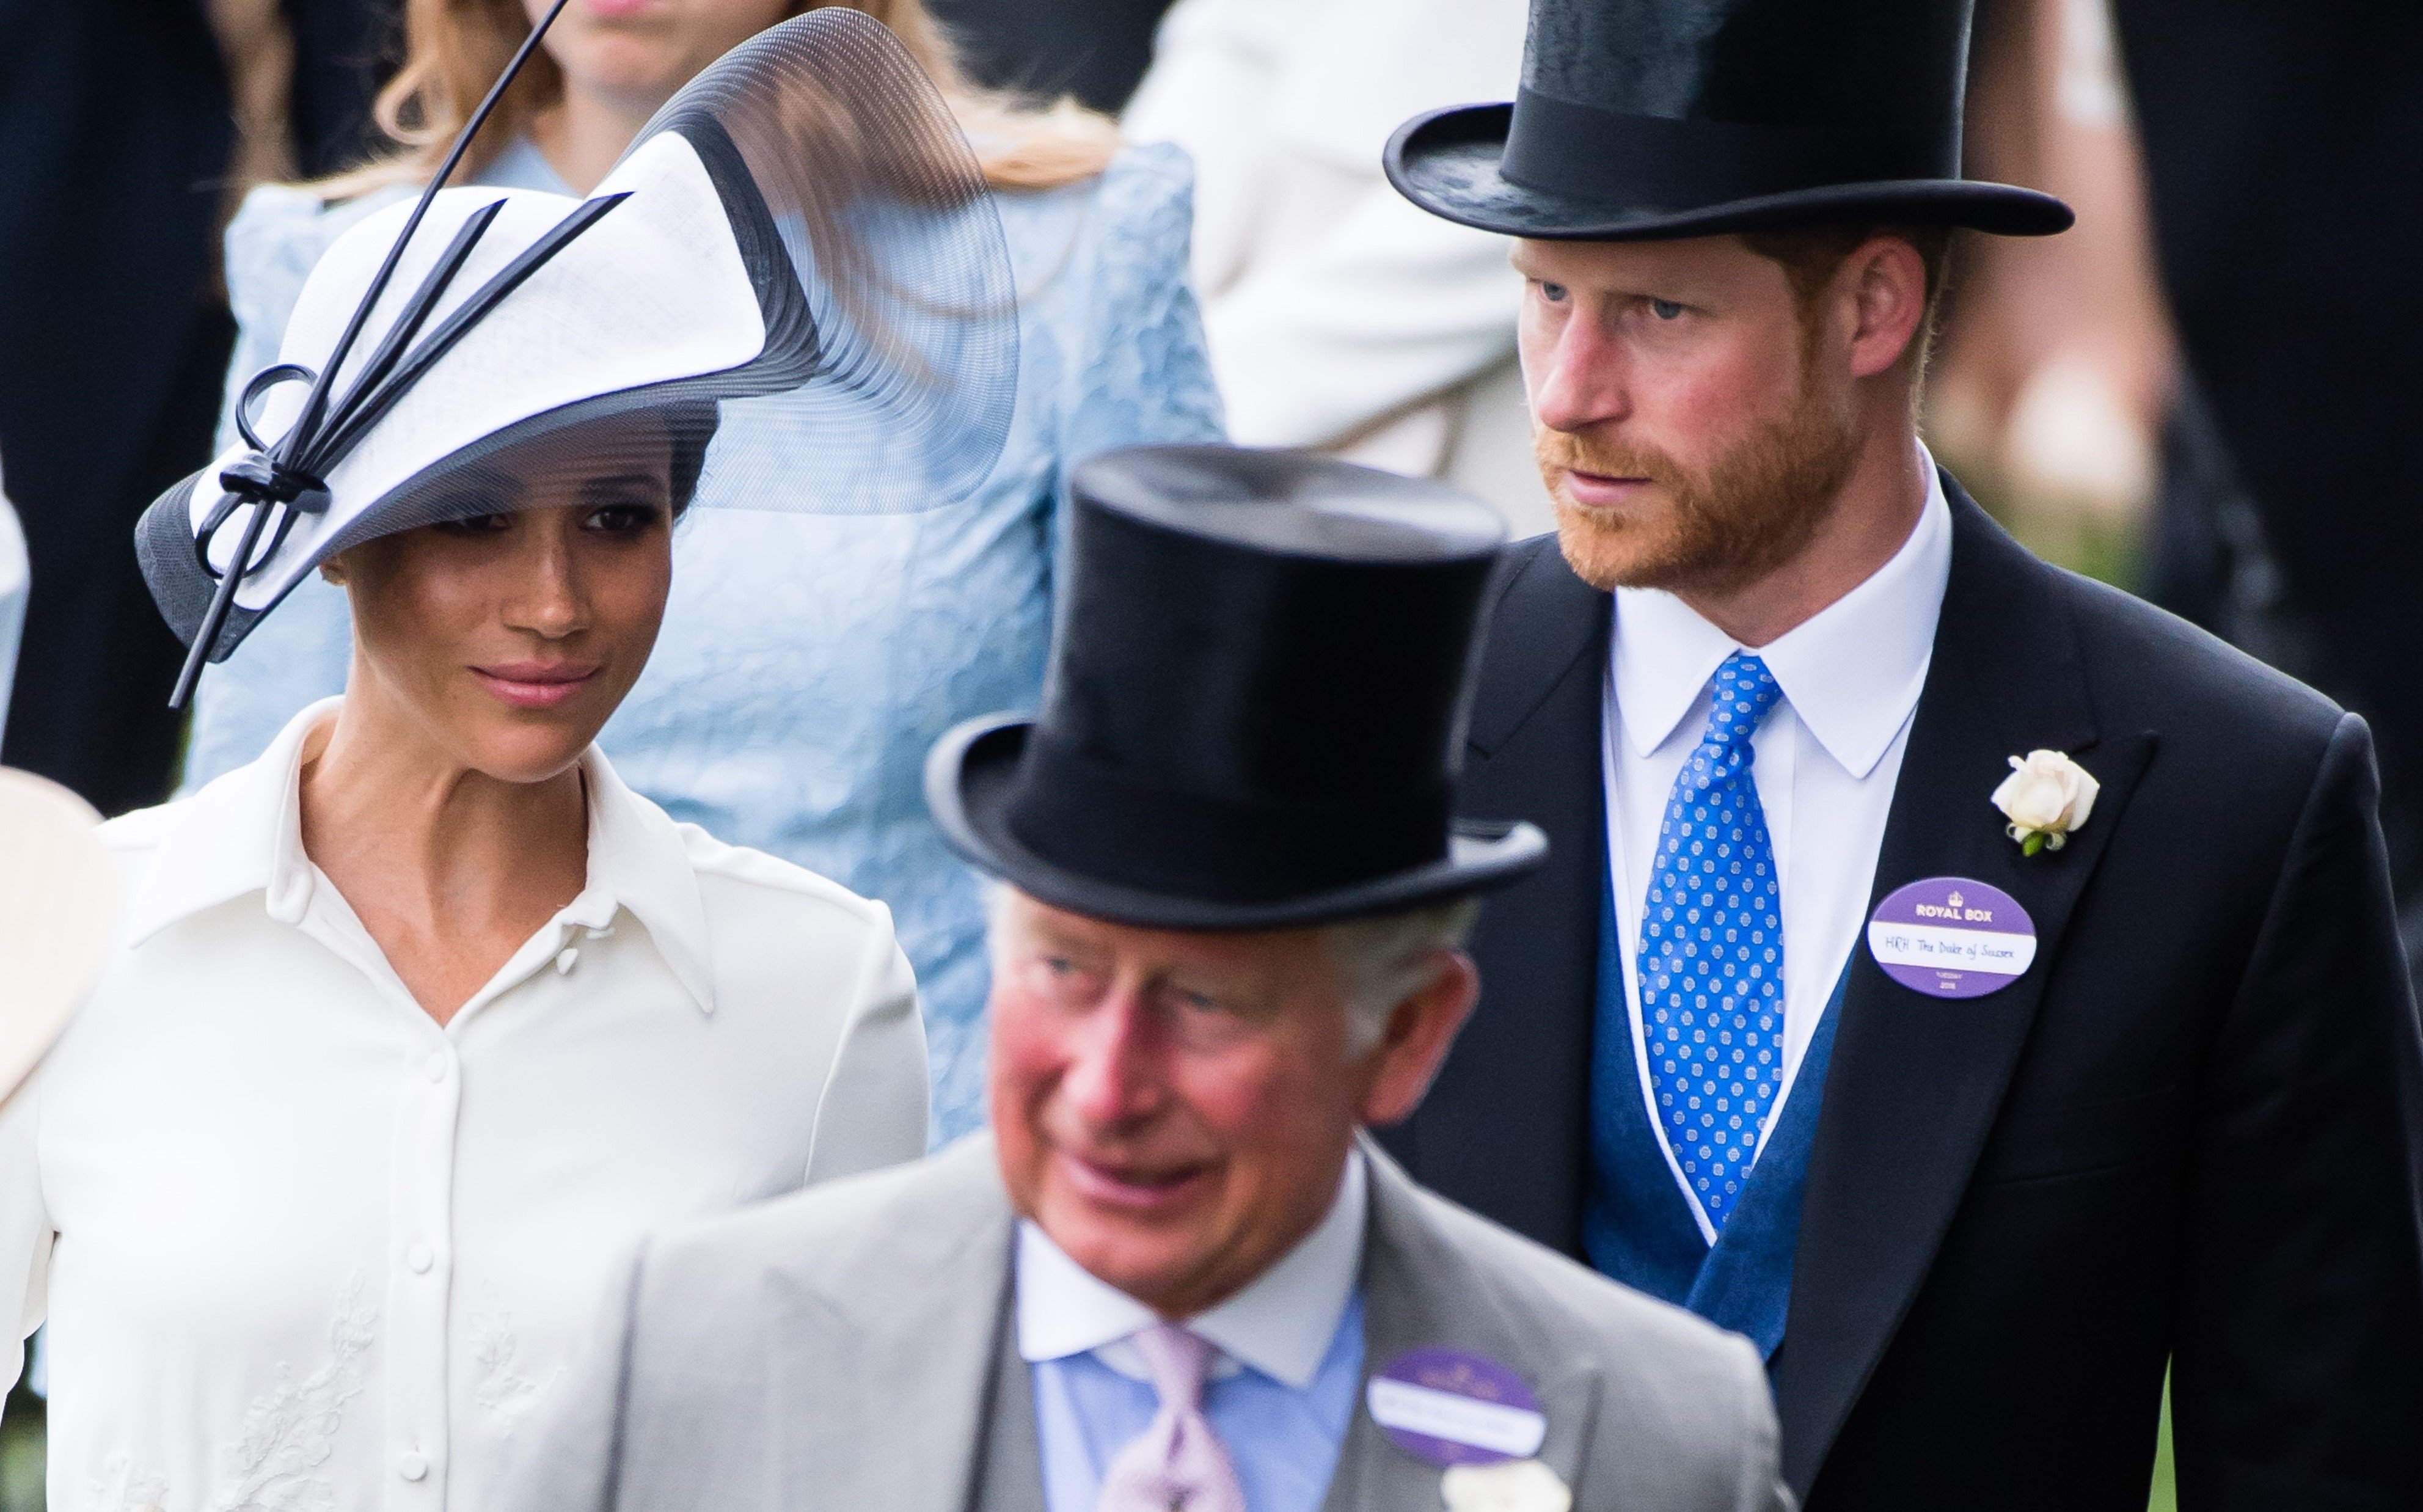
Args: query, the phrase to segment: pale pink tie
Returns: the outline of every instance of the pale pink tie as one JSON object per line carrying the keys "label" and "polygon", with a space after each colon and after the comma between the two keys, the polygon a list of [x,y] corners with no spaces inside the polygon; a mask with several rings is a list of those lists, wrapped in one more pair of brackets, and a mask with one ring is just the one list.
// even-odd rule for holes
{"label": "pale pink tie", "polygon": [[1201,1412],[1200,1402],[1212,1352],[1211,1344],[1178,1325],[1161,1324],[1135,1333],[1132,1339],[1144,1359],[1159,1400],[1159,1410],[1149,1426],[1122,1448],[1106,1470],[1098,1512],[1245,1512],[1245,1502],[1227,1449]]}

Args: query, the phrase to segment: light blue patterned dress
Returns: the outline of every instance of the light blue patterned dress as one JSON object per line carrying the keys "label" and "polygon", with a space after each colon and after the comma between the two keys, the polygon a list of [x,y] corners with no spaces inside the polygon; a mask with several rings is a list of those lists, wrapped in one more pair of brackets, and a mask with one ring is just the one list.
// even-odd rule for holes
{"label": "light blue patterned dress", "polygon": [[[971,499],[926,514],[875,516],[693,508],[677,530],[672,600],[653,660],[600,741],[629,785],[722,839],[781,855],[890,905],[919,979],[930,1042],[937,1142],[982,1124],[986,967],[979,881],[944,851],[921,797],[924,754],[943,731],[967,717],[1036,705],[1048,644],[1058,499],[1072,463],[1131,442],[1218,439],[1221,412],[1187,276],[1193,182],[1183,152],[1159,147],[1123,150],[1102,178],[1055,192],[1002,194],[999,206],[1021,296],[1020,390],[1006,450]],[[343,592],[310,578],[200,685],[185,773],[187,789],[256,757],[296,710],[343,687],[351,640]],[[254,190],[228,231],[228,282],[243,332],[230,373],[231,389],[273,361],[289,313],[319,253],[359,217],[403,190],[327,210],[309,192],[276,186]],[[526,141],[502,154],[483,181],[567,192]],[[747,427],[728,418],[717,445],[752,445]]]}

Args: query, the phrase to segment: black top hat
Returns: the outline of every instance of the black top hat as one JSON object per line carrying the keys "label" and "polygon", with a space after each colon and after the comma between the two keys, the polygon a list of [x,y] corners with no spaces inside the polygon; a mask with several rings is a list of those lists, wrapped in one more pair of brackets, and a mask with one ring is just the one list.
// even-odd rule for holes
{"label": "black top hat", "polygon": [[2075,217],[2062,201],[2032,190],[1961,179],[1962,113],[1972,0],[1533,0],[1522,82],[1513,103],[1447,108],[1414,118],[1395,134],[1384,159],[1391,181],[1410,198],[1440,216],[1497,232],[1533,239],[1623,240],[1712,234],[1829,221],[1948,225],[2015,236],[2065,231]]}
{"label": "black top hat", "polygon": [[1546,839],[1531,825],[1453,822],[1449,811],[1477,663],[1482,602],[1505,529],[1492,511],[1448,486],[1302,455],[1212,446],[1148,446],[1104,454],[1074,470],[1059,609],[1040,718],[996,715],[959,725],[936,745],[926,765],[926,797],[945,839],[958,854],[1045,903],[1093,917],[1151,927],[1235,930],[1288,927],[1421,907],[1507,882],[1545,858]]}

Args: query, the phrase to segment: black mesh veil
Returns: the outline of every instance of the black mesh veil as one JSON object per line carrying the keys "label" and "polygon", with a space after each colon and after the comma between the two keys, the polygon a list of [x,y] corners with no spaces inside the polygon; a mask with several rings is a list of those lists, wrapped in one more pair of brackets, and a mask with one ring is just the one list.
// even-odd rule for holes
{"label": "black mesh veil", "polygon": [[313,271],[290,320],[279,362],[247,386],[238,414],[245,442],[156,500],[137,528],[137,554],[162,612],[190,646],[223,614],[202,654],[222,661],[294,584],[329,556],[365,539],[454,518],[587,498],[636,480],[715,505],[838,514],[928,510],[964,497],[993,466],[1006,435],[1017,386],[1017,308],[1005,240],[979,166],[938,91],[888,30],[860,12],[834,7],[786,22],[736,47],[675,95],[586,201],[526,190],[449,188],[370,216],[334,243]]}

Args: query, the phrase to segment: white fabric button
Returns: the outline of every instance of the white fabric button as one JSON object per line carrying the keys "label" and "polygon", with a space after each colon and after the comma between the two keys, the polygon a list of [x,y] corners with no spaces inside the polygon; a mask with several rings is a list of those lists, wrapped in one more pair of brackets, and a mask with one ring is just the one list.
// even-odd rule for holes
{"label": "white fabric button", "polygon": [[441,1083],[446,1079],[449,1070],[449,1059],[443,1052],[433,1052],[425,1062],[424,1070],[428,1079],[434,1083]]}
{"label": "white fabric button", "polygon": [[427,1458],[418,1451],[406,1451],[398,1457],[396,1463],[397,1472],[405,1481],[418,1482],[425,1478],[430,1467]]}
{"label": "white fabric button", "polygon": [[560,975],[568,974],[578,961],[578,952],[577,948],[566,947],[555,958],[555,968]]}
{"label": "white fabric button", "polygon": [[435,1255],[432,1247],[424,1243],[412,1245],[406,1252],[406,1264],[415,1274],[424,1274],[430,1270],[434,1263]]}

